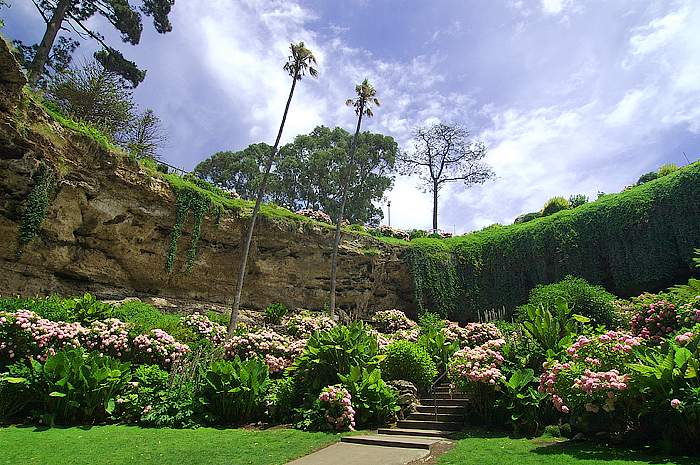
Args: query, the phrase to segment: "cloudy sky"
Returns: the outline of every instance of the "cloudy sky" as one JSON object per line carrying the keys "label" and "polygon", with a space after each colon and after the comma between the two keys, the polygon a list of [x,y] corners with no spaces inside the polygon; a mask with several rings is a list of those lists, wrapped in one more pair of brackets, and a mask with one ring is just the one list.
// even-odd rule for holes
{"label": "cloudy sky", "polygon": [[[150,108],[162,119],[170,134],[170,146],[162,155],[168,163],[188,169],[220,150],[240,151],[253,142],[273,143],[291,82],[283,68],[292,42],[304,41],[318,59],[319,78],[305,78],[297,87],[283,137],[283,143],[320,125],[354,130],[355,113],[343,103],[354,95],[354,86],[366,78],[375,86],[381,105],[362,129],[393,136],[404,150],[412,151],[412,128],[436,122],[467,126],[474,140],[483,141],[489,149],[486,159],[498,178],[470,189],[455,183],[440,192],[439,227],[459,234],[495,223],[511,224],[518,214],[539,210],[550,197],[584,194],[595,200],[598,191],[618,192],[644,174],[670,162],[681,166],[700,158],[700,3],[695,0],[663,1],[637,0],[176,0],[170,16],[174,31],[158,35],[147,17],[139,46],[124,45],[103,18],[94,17],[88,26],[105,34],[106,41],[147,71],[146,79],[133,94],[141,109]],[[387,197],[391,202],[391,226],[405,229],[431,227],[432,199],[417,188],[417,178],[398,177]],[[31,44],[42,40],[44,22],[30,0],[17,0],[0,12],[5,21],[4,35]],[[89,58],[98,45],[84,39],[75,56]]]}

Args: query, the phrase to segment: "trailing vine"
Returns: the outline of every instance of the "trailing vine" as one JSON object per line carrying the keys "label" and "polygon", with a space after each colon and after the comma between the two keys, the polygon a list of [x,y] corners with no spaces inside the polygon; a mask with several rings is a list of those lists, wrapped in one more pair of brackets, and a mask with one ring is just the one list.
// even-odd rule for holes
{"label": "trailing vine", "polygon": [[206,214],[209,210],[212,203],[210,198],[205,194],[197,191],[186,185],[178,191],[175,223],[173,227],[173,235],[172,235],[165,266],[165,270],[171,270],[174,262],[175,254],[177,250],[177,243],[182,234],[182,227],[187,217],[187,212],[191,209],[194,214],[194,224],[188,260],[186,267],[186,272],[191,272],[194,264],[197,246],[201,230],[201,225]]}
{"label": "trailing vine", "polygon": [[47,210],[56,180],[56,176],[48,166],[41,161],[39,166],[32,176],[36,182],[34,187],[28,196],[19,230],[18,240],[18,246],[15,252],[15,259],[19,260],[24,251],[24,247],[30,243],[39,233],[42,229]]}
{"label": "trailing vine", "polygon": [[505,307],[510,312],[527,301],[529,291],[537,285],[561,281],[567,274],[582,278],[595,285],[602,285],[611,293],[626,297],[648,290],[661,289],[686,280],[695,272],[693,257],[700,233],[700,164],[696,162],[671,174],[621,193],[608,195],[594,202],[525,223],[484,230],[450,239],[414,239],[405,254],[405,261],[411,277],[415,304],[419,312],[429,309],[444,315],[455,311],[459,318],[472,318],[480,311]]}

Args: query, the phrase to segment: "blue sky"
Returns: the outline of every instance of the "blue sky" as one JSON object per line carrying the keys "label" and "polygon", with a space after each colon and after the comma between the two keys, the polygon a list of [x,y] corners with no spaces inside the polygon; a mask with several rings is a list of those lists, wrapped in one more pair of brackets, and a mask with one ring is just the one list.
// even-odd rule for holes
{"label": "blue sky", "polygon": [[[170,147],[162,153],[166,162],[189,169],[219,150],[241,150],[255,142],[273,143],[291,82],[283,69],[290,43],[304,41],[318,59],[319,79],[305,78],[297,87],[282,142],[287,142],[321,124],[353,131],[356,115],[343,103],[354,95],[354,86],[366,78],[375,86],[381,105],[362,129],[393,136],[404,150],[412,151],[412,128],[436,122],[468,126],[474,140],[484,141],[497,179],[469,189],[454,183],[440,192],[439,227],[459,234],[495,223],[511,224],[518,214],[539,210],[550,197],[584,194],[595,200],[598,191],[618,192],[641,175],[671,161],[680,166],[700,158],[700,5],[697,1],[603,0],[459,0],[405,1],[177,0],[170,16],[174,31],[163,36],[156,33],[146,17],[140,45],[121,44],[118,36],[101,17],[92,18],[90,26],[101,31],[108,41],[149,73],[133,95],[141,108],[152,108],[170,132]],[[418,178],[399,177],[386,199],[391,200],[391,226],[406,229],[431,227],[432,196],[417,189]],[[30,0],[15,0],[11,8],[0,10],[6,25],[2,33],[30,44],[40,41],[45,26]],[[75,57],[90,57],[98,44],[84,40]]]}

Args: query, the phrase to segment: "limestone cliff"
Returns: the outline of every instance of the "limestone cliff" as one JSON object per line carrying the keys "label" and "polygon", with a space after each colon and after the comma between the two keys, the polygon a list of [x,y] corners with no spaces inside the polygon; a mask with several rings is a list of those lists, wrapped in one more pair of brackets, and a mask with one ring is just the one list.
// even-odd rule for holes
{"label": "limestone cliff", "polygon": [[[234,296],[242,239],[248,221],[235,213],[225,213],[218,230],[209,216],[204,221],[194,267],[190,274],[184,271],[193,219],[186,222],[172,272],[165,271],[164,266],[174,223],[176,196],[169,184],[139,167],[138,163],[82,134],[61,127],[23,93],[24,78],[3,43],[0,47],[0,239],[0,294],[47,295],[54,293],[73,295],[89,292],[106,299],[159,297],[176,302],[226,303]],[[330,227],[306,222],[290,223],[262,217],[257,223],[251,248],[242,299],[243,308],[262,309],[271,303],[278,302],[290,308],[322,309],[328,297],[333,231]],[[374,311],[395,308],[414,313],[409,277],[402,259],[403,248],[388,245],[371,237],[344,233],[341,240],[337,300],[339,308],[355,316],[366,317]],[[36,183],[34,175],[41,163],[45,163],[57,176],[42,230],[17,260],[17,239],[28,196]]]}

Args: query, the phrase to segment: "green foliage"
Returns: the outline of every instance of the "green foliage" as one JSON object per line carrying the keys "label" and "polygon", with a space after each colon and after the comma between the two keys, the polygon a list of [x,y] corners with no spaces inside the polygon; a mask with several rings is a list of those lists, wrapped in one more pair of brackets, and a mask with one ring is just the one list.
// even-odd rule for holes
{"label": "green foliage", "polygon": [[33,175],[35,184],[27,199],[24,212],[22,216],[22,221],[19,228],[18,245],[15,255],[16,259],[20,258],[26,245],[30,243],[41,231],[56,180],[56,176],[49,167],[41,162]]}
{"label": "green foliage", "polygon": [[8,371],[4,373],[0,373],[0,423],[3,423],[16,415],[22,413],[26,406],[35,399],[36,395],[34,388],[36,385],[36,378],[23,359],[7,367]]}
{"label": "green foliage", "polygon": [[548,216],[560,211],[564,210],[568,210],[572,208],[569,202],[563,197],[555,197],[548,200],[541,212],[544,217]]}
{"label": "green foliage", "polygon": [[352,367],[357,367],[371,369],[376,368],[384,357],[378,354],[379,347],[376,336],[368,334],[368,330],[363,322],[359,321],[347,326],[337,326],[324,331],[319,331],[312,334],[303,350],[302,354],[297,356],[291,369],[302,387],[302,391],[312,395],[319,392],[322,387],[334,385],[340,382],[339,375],[348,375]]}
{"label": "green foliage", "polygon": [[132,323],[134,328],[129,332],[135,335],[147,333],[156,328],[162,329],[174,336],[171,330],[178,325],[180,319],[176,316],[163,314],[156,308],[145,303],[136,301],[137,302],[125,302],[112,310],[112,317],[127,323]]}
{"label": "green foliage", "polygon": [[571,208],[572,209],[585,204],[589,202],[589,197],[582,194],[576,194],[578,195],[574,195],[570,196],[569,200],[569,204]]}
{"label": "green foliage", "polygon": [[297,390],[297,385],[294,377],[286,376],[282,378],[270,380],[270,385],[265,397],[265,402],[268,407],[268,413],[270,420],[280,423],[286,423],[292,421],[293,408],[297,403],[300,396]]}
{"label": "green foliage", "polygon": [[459,344],[457,340],[449,341],[447,340],[444,332],[432,328],[426,332],[422,332],[418,340],[418,345],[425,349],[427,353],[431,356],[434,363],[439,372],[442,373],[446,371],[452,355],[459,350]]}
{"label": "green foliage", "polygon": [[412,240],[418,238],[422,238],[427,237],[427,230],[413,229],[408,231],[407,231],[409,235],[409,239]]}
{"label": "green foliage", "polygon": [[673,163],[667,163],[659,168],[658,173],[658,177],[663,177],[674,172],[678,170],[677,166]]}
{"label": "green foliage", "polygon": [[45,298],[36,297],[23,299],[19,296],[14,296],[10,298],[0,299],[0,310],[14,312],[19,309],[24,309],[35,312],[40,317],[53,321],[63,321],[70,322],[74,321],[73,302],[68,299],[64,299],[57,295],[53,295]]}
{"label": "green foliage", "polygon": [[650,181],[657,179],[660,175],[656,172],[649,172],[642,175],[641,175],[636,184],[638,186]]}
{"label": "green foliage", "polygon": [[49,115],[62,126],[73,130],[83,134],[89,137],[106,149],[112,148],[118,150],[112,139],[104,134],[96,127],[90,123],[82,120],[76,120],[69,116],[64,115],[61,109],[57,105],[52,102],[42,101],[41,104]]}
{"label": "green foliage", "polygon": [[571,311],[567,304],[566,300],[561,297],[557,296],[553,305],[542,303],[536,305],[532,304],[528,304],[522,308],[521,313],[522,320],[521,325],[524,333],[534,341],[535,341],[545,350],[552,350],[556,353],[571,344],[571,332],[572,327],[569,315]]}
{"label": "green foliage", "polygon": [[511,412],[509,422],[513,427],[515,437],[533,437],[537,432],[539,425],[540,405],[547,395],[546,393],[540,393],[533,385],[537,380],[534,374],[534,370],[530,368],[525,368],[514,372],[508,380],[502,383],[506,389],[503,396],[497,400],[497,407],[504,408]]}
{"label": "green foliage", "polygon": [[352,398],[352,405],[355,411],[355,420],[358,426],[385,425],[395,419],[395,412],[401,408],[396,405],[396,396],[381,377],[381,370],[377,368],[370,370],[356,366],[351,368],[347,375],[338,375],[343,384],[348,390]]}
{"label": "green foliage", "polygon": [[[452,320],[467,321],[485,309],[506,307],[509,311],[527,302],[529,291],[538,284],[547,284],[560,281],[567,275],[573,275],[620,295],[632,295],[645,288],[670,286],[689,277],[693,251],[700,236],[700,203],[694,200],[700,197],[700,163],[694,163],[665,177],[621,193],[607,195],[594,202],[533,221],[441,240],[414,239],[405,252],[404,259],[412,278],[415,306],[421,311],[428,309],[446,315],[451,312],[457,317]],[[686,263],[689,269],[679,268],[679,263]]]}
{"label": "green foliage", "polygon": [[397,380],[404,380],[409,381],[415,384],[424,386],[429,384],[437,377],[438,373],[435,363],[430,355],[424,348],[413,342],[408,340],[399,340],[391,343],[386,349],[386,358],[382,361],[380,365],[386,379]]}
{"label": "green foliage", "polygon": [[68,350],[63,349],[48,357],[43,367],[37,360],[32,360],[33,371],[42,375],[43,389],[38,389],[46,410],[44,418],[49,425],[71,423],[77,421],[102,421],[113,413],[116,407],[116,397],[131,379],[130,363],[123,363],[108,356],[104,356],[98,351],[91,352],[85,358],[81,350],[72,349]]}
{"label": "green foliage", "polygon": [[447,325],[446,321],[440,314],[426,311],[418,315],[418,323],[421,328],[421,333],[426,333],[432,330],[438,331],[446,327]]}
{"label": "green foliage", "polygon": [[73,311],[74,319],[81,322],[90,323],[94,321],[107,319],[111,317],[114,308],[112,305],[103,303],[89,293],[85,293],[83,297],[70,299],[69,301]]}
{"label": "green foliage", "polygon": [[273,324],[279,324],[282,317],[287,313],[288,309],[283,305],[279,303],[275,303],[269,305],[265,310],[265,315],[268,320]]}
{"label": "green foliage", "polygon": [[199,400],[205,405],[205,417],[211,421],[237,424],[257,417],[264,406],[264,399],[269,383],[268,366],[257,357],[242,362],[237,354],[233,361],[214,361],[204,376],[203,383]]}
{"label": "green foliage", "polygon": [[[593,326],[604,325],[613,329],[616,325],[614,309],[612,302],[617,298],[608,292],[601,286],[593,286],[584,279],[571,276],[566,276],[561,282],[545,285],[539,285],[530,291],[529,303],[535,305],[543,304],[548,305],[553,305],[558,297],[565,299],[570,310],[575,313],[591,319]],[[521,306],[516,312],[521,313]]]}
{"label": "green foliage", "polygon": [[171,270],[173,265],[178,240],[182,233],[181,229],[187,217],[187,212],[191,209],[194,215],[194,223],[188,261],[186,267],[186,272],[190,273],[193,267],[196,254],[196,250],[202,224],[204,217],[209,210],[212,204],[211,198],[201,192],[188,187],[184,187],[178,191],[176,214],[175,223],[173,227],[173,233],[165,266],[165,270]]}

